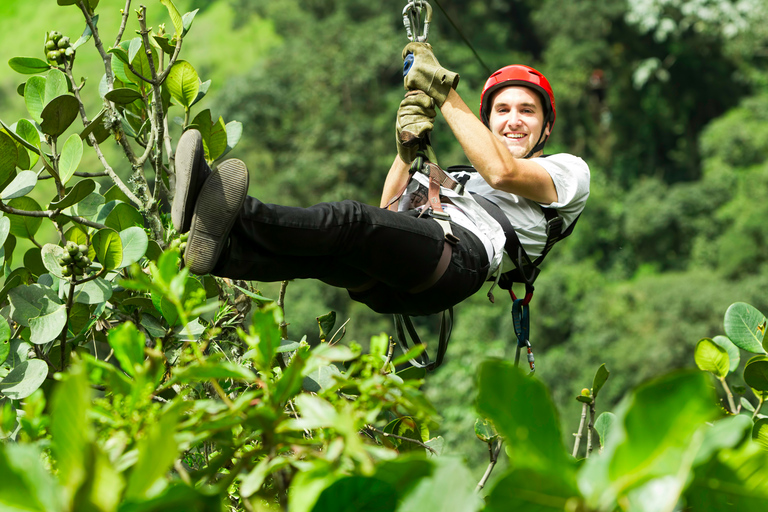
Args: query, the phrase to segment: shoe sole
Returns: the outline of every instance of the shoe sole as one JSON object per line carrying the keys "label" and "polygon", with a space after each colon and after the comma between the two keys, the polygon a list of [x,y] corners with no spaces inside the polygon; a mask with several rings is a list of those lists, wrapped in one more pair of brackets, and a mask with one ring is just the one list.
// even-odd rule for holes
{"label": "shoe sole", "polygon": [[177,232],[182,233],[188,232],[190,228],[196,199],[200,188],[199,184],[200,176],[200,166],[204,164],[204,152],[201,133],[196,130],[188,130],[182,134],[177,147],[175,167],[176,171],[176,185],[171,214],[173,225]]}
{"label": "shoe sole", "polygon": [[214,268],[225,246],[231,229],[247,196],[249,177],[245,164],[241,160],[231,159],[223,162],[207,179],[200,190],[192,218],[185,256],[185,263],[192,273],[200,275],[208,274]]}

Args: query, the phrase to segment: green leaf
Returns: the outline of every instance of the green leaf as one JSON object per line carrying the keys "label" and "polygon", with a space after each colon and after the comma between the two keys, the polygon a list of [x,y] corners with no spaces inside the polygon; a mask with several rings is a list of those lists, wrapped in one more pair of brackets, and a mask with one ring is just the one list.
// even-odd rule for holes
{"label": "green leaf", "polygon": [[133,62],[136,56],[142,49],[143,45],[141,37],[137,37],[132,39],[129,43],[128,56],[128,61]]}
{"label": "green leaf", "polygon": [[487,443],[493,441],[498,438],[498,434],[495,430],[491,422],[486,419],[476,419],[474,426],[474,430],[477,437],[482,441]]}
{"label": "green leaf", "polygon": [[140,92],[136,90],[127,88],[119,88],[108,92],[105,96],[106,99],[116,104],[124,105],[129,104],[143,97]]}
{"label": "green leaf", "polygon": [[100,210],[104,204],[105,198],[100,194],[94,191],[82,199],[70,208],[73,214],[88,218],[95,216]]}
{"label": "green leaf", "polygon": [[243,130],[243,126],[241,122],[237,121],[232,121],[226,124],[227,142],[227,147],[224,153],[225,154],[232,150],[239,142],[242,136]]}
{"label": "green leaf", "polygon": [[10,232],[11,222],[9,217],[5,216],[0,217],[0,246],[4,245]]}
{"label": "green leaf", "polygon": [[30,359],[19,364],[14,367],[7,376],[0,381],[0,393],[13,400],[20,400],[29,396],[41,386],[47,375],[48,371],[48,367],[46,363],[39,359]]}
{"label": "green leaf", "polygon": [[37,183],[37,172],[26,170],[19,173],[14,179],[0,194],[0,199],[6,200],[24,196],[34,189]]}
{"label": "green leaf", "polygon": [[[11,222],[10,233],[19,238],[28,239],[34,237],[38,230],[42,222],[42,218],[23,215],[9,214]],[[42,211],[40,206],[34,199],[25,196],[11,199],[7,205],[15,209],[26,211],[33,211],[37,212]]]}
{"label": "green leaf", "polygon": [[68,94],[68,87],[67,78],[65,74],[54,67],[48,74],[45,85],[44,104],[47,105],[57,97]]}
{"label": "green leaf", "polygon": [[14,57],[9,60],[9,66],[15,71],[21,74],[39,74],[51,69],[51,66],[46,62],[40,59],[32,57]]}
{"label": "green leaf", "polygon": [[161,4],[165,6],[168,11],[175,29],[176,36],[181,36],[184,32],[184,22],[182,17],[172,0],[160,0]]}
{"label": "green leaf", "polygon": [[62,183],[66,185],[74,174],[80,164],[83,154],[83,145],[82,140],[79,135],[73,134],[67,139],[62,148],[59,163],[59,175]]}
{"label": "green leaf", "polygon": [[[419,479],[415,486],[400,499],[400,503],[397,508],[398,511],[430,511],[453,512],[469,512],[481,510],[483,506],[482,500],[479,494],[475,492],[476,480],[467,468],[458,458],[444,457],[432,459],[435,467],[432,473]],[[514,509],[506,508],[507,512]]]}
{"label": "green leaf", "polygon": [[740,348],[749,352],[756,353],[764,353],[766,352],[762,345],[766,328],[766,317],[751,305],[742,302],[738,302],[731,305],[725,313],[724,325],[726,334],[733,343]]}
{"label": "green leaf", "polygon": [[[67,208],[81,201],[91,194],[95,190],[96,184],[94,180],[90,179],[85,179],[77,182],[61,200],[52,202],[50,203],[49,208],[54,209],[62,209]],[[85,238],[81,243],[85,243]]]}
{"label": "green leaf", "polygon": [[709,338],[703,338],[697,343],[694,355],[695,362],[700,369],[711,373],[719,378],[723,378],[728,374],[730,367],[730,362],[728,354],[726,350]]}
{"label": "green leaf", "polygon": [[571,485],[563,481],[557,473],[542,473],[529,469],[516,469],[507,473],[497,481],[486,498],[486,505],[485,512],[505,512],[514,510],[544,512],[561,512],[569,509],[566,505],[571,498],[578,496],[578,491]]}
{"label": "green leaf", "polygon": [[34,120],[39,123],[41,122],[41,115],[46,104],[44,100],[45,96],[46,78],[39,76],[33,76],[27,80],[24,91],[25,103],[28,111]]}
{"label": "green leaf", "polygon": [[30,341],[34,344],[39,345],[48,343],[56,339],[61,333],[66,326],[67,320],[67,313],[65,305],[58,305],[53,309],[39,316],[30,319],[29,323],[31,331]]}
{"label": "green leaf", "polygon": [[596,398],[600,390],[608,379],[610,372],[605,368],[605,364],[602,364],[598,369],[593,379],[592,392],[592,397]]}
{"label": "green leaf", "polygon": [[18,159],[18,150],[16,144],[11,136],[0,130],[0,183],[5,183],[13,173],[15,170]]}
{"label": "green leaf", "polygon": [[79,285],[75,288],[74,299],[75,302],[83,304],[99,304],[108,301],[112,295],[112,287],[109,281],[102,278],[98,278]]}
{"label": "green leaf", "polygon": [[[26,119],[20,119],[16,124],[15,133],[27,143],[27,145],[20,141],[18,142],[23,145],[28,153],[30,161],[30,168],[34,166],[39,160],[40,146],[40,134],[32,123]],[[28,147],[31,146],[36,149]]]}
{"label": "green leaf", "polygon": [[58,478],[70,499],[74,498],[81,485],[88,478],[86,461],[90,456],[90,444],[93,438],[93,433],[88,416],[92,395],[85,370],[84,365],[76,364],[70,368],[63,380],[55,389],[51,403],[51,447],[58,467]]}
{"label": "green leaf", "polygon": [[149,427],[146,436],[138,441],[138,459],[131,472],[123,499],[127,501],[147,499],[165,485],[164,477],[176,458],[178,451],[177,443],[174,438],[178,418],[181,411],[174,403],[164,410],[159,420],[152,423]]}
{"label": "green leaf", "polygon": [[711,340],[722,348],[726,350],[730,361],[729,372],[735,371],[738,367],[740,363],[740,350],[727,336],[715,336]]}
{"label": "green leaf", "polygon": [[0,487],[0,500],[5,510],[11,511],[38,512],[45,512],[65,510],[65,506],[61,498],[61,489],[58,483],[43,465],[43,456],[36,444],[1,443],[0,448],[0,479],[3,483]]}
{"label": "green leaf", "polygon": [[62,134],[73,122],[79,114],[79,103],[75,97],[68,94],[54,98],[51,102],[46,105],[41,114],[42,121],[41,126],[43,133],[56,137]]}
{"label": "green leaf", "polygon": [[89,145],[93,145],[89,135],[93,135],[97,143],[101,143],[109,137],[110,133],[109,129],[104,126],[104,119],[106,116],[106,110],[102,110],[83,130],[80,134],[81,139],[85,140]]}
{"label": "green leaf", "polygon": [[257,309],[254,313],[252,319],[252,326],[246,341],[251,349],[255,349],[255,355],[253,359],[256,368],[262,371],[270,371],[272,367],[272,362],[276,353],[276,349],[280,346],[281,336],[279,326],[283,319],[281,310],[275,304],[271,304],[262,309]]}
{"label": "green leaf", "polygon": [[213,161],[219,158],[225,151],[227,147],[227,138],[226,127],[222,117],[219,117],[217,121],[212,125],[207,143],[208,145],[209,160]]}
{"label": "green leaf", "polygon": [[313,392],[318,392],[332,388],[337,382],[336,377],[341,377],[342,375],[340,370],[335,365],[331,364],[332,365],[322,366],[305,375],[303,382],[303,387],[306,391]]}
{"label": "green leaf", "polygon": [[144,223],[143,217],[136,208],[129,204],[121,202],[116,204],[112,210],[107,216],[104,222],[106,226],[111,228],[119,232],[132,227],[143,227]]}
{"label": "green leaf", "polygon": [[499,361],[487,361],[480,365],[477,407],[480,414],[492,421],[499,433],[504,436],[513,455],[514,466],[560,472],[567,479],[573,479],[573,466],[563,444],[559,426],[559,421],[552,401],[544,385],[535,378],[526,377],[520,370],[507,362]]}
{"label": "green leaf", "polygon": [[768,392],[768,356],[757,355],[751,358],[745,365],[743,378],[746,384],[756,390],[764,392]]}
{"label": "green leaf", "polygon": [[288,421],[295,430],[325,428],[333,427],[338,419],[338,413],[334,407],[327,401],[317,396],[306,394],[301,394],[294,399],[296,407],[302,416],[300,418]]}
{"label": "green leaf", "polygon": [[335,311],[330,311],[329,313],[320,316],[316,318],[319,328],[319,336],[321,341],[325,341],[327,337],[329,337],[334,326],[336,321],[336,316],[337,316]]}
{"label": "green leaf", "polygon": [[181,368],[173,368],[174,382],[180,382],[184,383],[195,382],[201,382],[213,379],[232,379],[240,381],[252,382],[255,380],[255,376],[251,371],[244,367],[235,363],[223,362],[218,362],[215,364],[200,365],[194,364]]}
{"label": "green leaf", "polygon": [[207,94],[210,87],[213,81],[209,79],[201,83],[199,88],[198,93],[195,99],[190,106],[190,107],[196,104],[202,100]]}
{"label": "green leaf", "polygon": [[[93,34],[90,25],[86,24],[85,28],[81,36],[76,42],[72,44],[72,48],[76,50],[78,48],[87,42],[91,38]],[[97,27],[99,15],[92,16],[92,22],[94,27]]]}
{"label": "green leaf", "polygon": [[198,93],[200,81],[197,73],[194,68],[189,62],[182,60],[178,60],[171,69],[168,75],[165,83],[172,98],[187,109],[195,99]]}
{"label": "green leaf", "polygon": [[352,512],[364,511],[369,512],[396,512],[398,497],[391,485],[384,481],[369,477],[359,476],[348,476],[338,480],[322,491],[312,510],[317,511]]}
{"label": "green leaf", "polygon": [[98,261],[106,268],[110,270],[118,268],[122,262],[123,254],[122,242],[118,232],[109,228],[99,230],[93,237],[92,243],[95,250]]}
{"label": "green leaf", "polygon": [[714,456],[724,450],[733,448],[737,445],[744,439],[746,434],[751,431],[753,425],[751,420],[748,416],[741,414],[742,415],[730,416],[718,420],[703,428],[704,434],[704,438],[693,465],[697,466],[706,463]]}
{"label": "green leaf", "polygon": [[122,369],[131,376],[136,376],[136,366],[141,366],[144,361],[144,353],[145,337],[136,327],[132,322],[127,321],[110,330],[108,334],[108,342],[110,346],[114,351],[114,354]]}
{"label": "green leaf", "polygon": [[595,422],[594,428],[597,432],[599,436],[599,441],[602,446],[604,446],[614,423],[616,419],[615,414],[608,412],[604,412],[599,416]]}
{"label": "green leaf", "polygon": [[768,418],[763,418],[756,421],[752,430],[752,439],[760,445],[763,449],[768,450]]}
{"label": "green leaf", "polygon": [[120,268],[126,267],[140,260],[145,254],[148,247],[149,240],[145,231],[141,227],[133,226],[119,232],[123,249],[123,253]]}
{"label": "green leaf", "polygon": [[185,13],[182,17],[182,23],[183,29],[182,36],[186,35],[186,34],[190,29],[194,19],[199,10],[198,8],[193,11]]}
{"label": "green leaf", "polygon": [[0,316],[0,365],[5,362],[10,352],[10,342],[11,332],[10,327],[6,319],[2,316]]}

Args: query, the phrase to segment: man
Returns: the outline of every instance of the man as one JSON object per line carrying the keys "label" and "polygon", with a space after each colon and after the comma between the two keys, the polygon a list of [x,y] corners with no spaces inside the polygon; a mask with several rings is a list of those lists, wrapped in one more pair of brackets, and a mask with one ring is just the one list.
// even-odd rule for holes
{"label": "man", "polygon": [[[563,154],[540,158],[556,117],[554,96],[547,80],[535,70],[522,66],[507,66],[490,77],[481,98],[481,120],[474,116],[455,90],[459,76],[440,66],[428,44],[410,43],[403,55],[414,54],[413,62],[404,80],[409,91],[398,112],[397,134],[398,154],[387,176],[382,195],[382,209],[354,201],[319,204],[309,208],[296,208],[264,203],[247,195],[248,171],[240,160],[227,160],[211,173],[204,161],[200,134],[191,129],[181,137],[176,155],[177,187],[172,216],[178,232],[190,232],[184,259],[191,271],[247,280],[270,281],[311,277],[349,290],[350,297],[381,313],[429,314],[445,310],[477,292],[484,282],[508,266],[503,266],[505,236],[501,225],[475,199],[477,193],[497,204],[513,226],[530,257],[540,255],[546,239],[546,221],[541,207],[558,208],[567,225],[573,222],[583,208],[589,192],[589,169],[582,159]],[[418,172],[411,178],[409,168],[416,151],[402,142],[403,133],[422,134],[430,129],[435,115],[434,106],[438,106],[476,172],[461,172],[454,175],[464,186],[447,177],[438,194],[432,193],[429,206],[418,200],[429,190],[430,179]]]}

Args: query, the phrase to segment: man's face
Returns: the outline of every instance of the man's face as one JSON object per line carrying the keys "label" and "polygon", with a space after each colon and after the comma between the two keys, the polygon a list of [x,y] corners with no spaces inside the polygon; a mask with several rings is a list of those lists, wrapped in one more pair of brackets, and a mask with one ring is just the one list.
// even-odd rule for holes
{"label": "man's face", "polygon": [[[493,134],[505,144],[515,158],[524,158],[538,142],[543,128],[545,136],[550,134],[549,125],[544,128],[544,109],[539,95],[528,87],[510,86],[499,90],[494,94],[489,119],[489,127]],[[538,156],[539,152],[533,156]]]}

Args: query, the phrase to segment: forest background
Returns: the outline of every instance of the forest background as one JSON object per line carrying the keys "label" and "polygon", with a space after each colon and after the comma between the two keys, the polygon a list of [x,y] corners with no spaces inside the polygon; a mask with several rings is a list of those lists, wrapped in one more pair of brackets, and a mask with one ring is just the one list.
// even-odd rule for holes
{"label": "forest background", "polygon": [[[604,362],[613,374],[601,401],[608,409],[634,384],[674,368],[694,366],[692,350],[700,338],[722,333],[722,314],[732,302],[743,301],[767,310],[768,196],[768,6],[761,0],[544,0],[441,1],[435,7],[429,40],[443,66],[461,73],[460,93],[474,110],[488,72],[511,63],[524,63],[540,69],[555,87],[559,118],[546,152],[568,152],[584,157],[592,171],[592,196],[574,234],[547,257],[532,306],[532,340],[539,377],[552,389],[566,435],[576,430],[580,407],[573,397],[590,382],[596,368]],[[322,201],[352,198],[376,205],[394,150],[394,116],[402,95],[401,50],[406,41],[401,15],[404,2],[370,2],[366,0],[177,0],[181,12],[200,9],[195,24],[196,38],[185,47],[185,58],[194,62],[201,77],[213,78],[207,102],[214,115],[244,122],[244,138],[233,155],[246,161],[251,172],[251,193],[266,201],[307,206]],[[440,433],[446,440],[445,451],[470,457],[475,468],[485,462],[473,436],[474,373],[480,361],[489,356],[514,357],[514,337],[508,301],[488,302],[485,289],[456,309],[456,325],[444,366],[427,378],[425,388],[443,417]],[[306,280],[289,284],[285,307],[291,339],[318,338],[313,318],[334,310],[347,325],[347,339],[363,342],[373,334],[393,331],[391,320],[349,300],[345,292]],[[5,0],[0,5],[0,44],[3,60],[15,55],[36,55],[48,30],[75,35],[83,31],[80,17],[64,18],[55,6],[41,9],[39,3]],[[0,119],[24,118],[23,104],[17,96],[18,76],[8,66],[0,71]],[[432,141],[442,167],[468,162],[439,115]],[[96,52],[82,52],[78,70],[93,69],[92,82],[101,78]],[[115,24],[118,9],[102,9],[102,24]],[[435,328],[434,319],[419,319],[422,332]],[[264,295],[276,296],[277,286],[260,283]],[[237,47],[238,59],[221,57]],[[471,42],[479,57],[463,42],[461,33]],[[128,165],[117,172],[127,177]]]}

